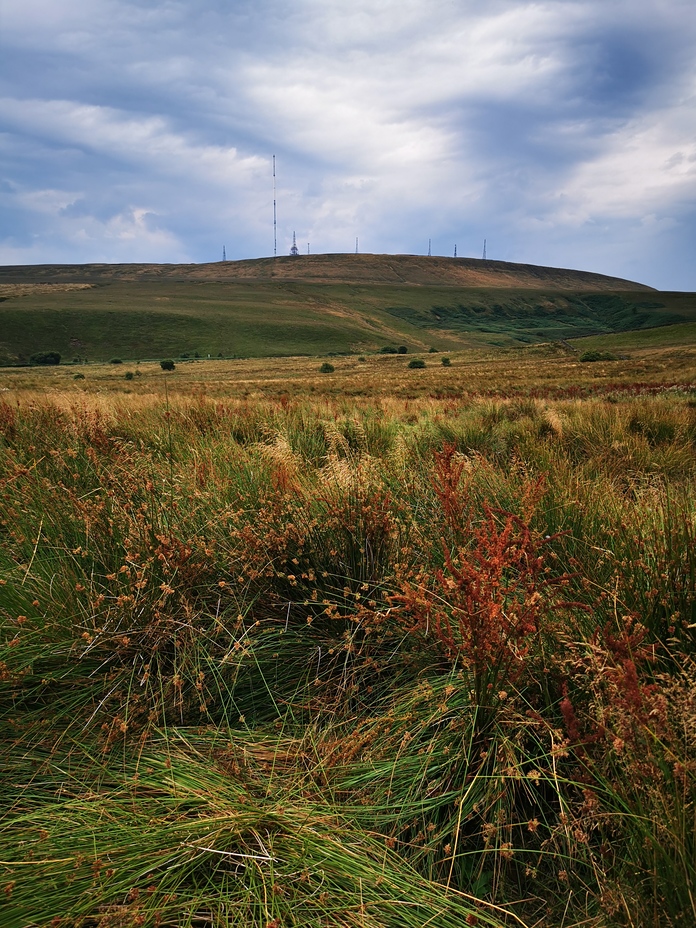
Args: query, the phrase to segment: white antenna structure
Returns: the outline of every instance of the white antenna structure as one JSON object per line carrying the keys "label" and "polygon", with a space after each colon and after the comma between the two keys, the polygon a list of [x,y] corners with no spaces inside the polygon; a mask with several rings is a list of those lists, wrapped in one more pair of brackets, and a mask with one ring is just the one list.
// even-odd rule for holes
{"label": "white antenna structure", "polygon": [[277,226],[276,203],[276,157],[274,153],[272,160],[273,162],[273,223],[274,245],[274,259],[277,255]]}

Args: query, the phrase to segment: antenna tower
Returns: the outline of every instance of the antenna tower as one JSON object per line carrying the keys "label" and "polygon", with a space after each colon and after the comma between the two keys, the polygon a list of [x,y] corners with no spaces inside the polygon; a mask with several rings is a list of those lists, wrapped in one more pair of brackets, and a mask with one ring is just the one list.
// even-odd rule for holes
{"label": "antenna tower", "polygon": [[277,255],[277,227],[276,204],[276,156],[273,155],[273,222],[274,244],[274,259]]}
{"label": "antenna tower", "polygon": [[308,241],[307,246],[307,253],[309,256],[310,252],[310,244]]}
{"label": "antenna tower", "polygon": [[356,256],[359,252],[358,245],[358,237],[356,237],[355,250],[355,252]]}
{"label": "antenna tower", "polygon": [[454,258],[457,258],[457,246],[455,243],[454,248]]}
{"label": "antenna tower", "polygon": [[293,243],[290,251],[290,255],[294,256],[298,256],[299,255],[299,251],[296,242],[296,235],[294,231],[293,234]]}
{"label": "antenna tower", "polygon": [[483,251],[482,260],[486,260],[486,239],[484,239],[483,247]]}
{"label": "antenna tower", "polygon": [[428,256],[431,256],[431,240],[429,237],[428,244]]}
{"label": "antenna tower", "polygon": [[224,245],[223,244],[222,258],[223,262],[227,260],[226,257],[226,250]]}

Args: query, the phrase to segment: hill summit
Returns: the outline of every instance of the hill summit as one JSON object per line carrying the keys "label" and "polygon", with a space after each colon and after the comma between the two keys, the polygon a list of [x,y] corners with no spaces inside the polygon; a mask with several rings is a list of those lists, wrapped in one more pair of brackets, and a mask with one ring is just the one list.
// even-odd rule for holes
{"label": "hill summit", "polygon": [[219,262],[203,264],[106,264],[17,266],[0,268],[0,283],[92,283],[112,281],[142,281],[167,280],[224,282],[245,281],[300,281],[308,283],[378,284],[475,288],[581,291],[591,292],[653,290],[647,286],[623,279],[590,272],[489,260],[408,255],[340,254],[318,254]]}

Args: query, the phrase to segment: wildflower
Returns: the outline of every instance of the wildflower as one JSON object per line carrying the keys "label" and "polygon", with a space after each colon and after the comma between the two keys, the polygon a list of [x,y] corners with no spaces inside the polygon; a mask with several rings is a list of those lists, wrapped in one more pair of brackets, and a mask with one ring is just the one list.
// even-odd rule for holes
{"label": "wildflower", "polygon": [[511,842],[506,842],[501,844],[499,849],[502,858],[506,860],[511,860],[514,855],[514,851]]}

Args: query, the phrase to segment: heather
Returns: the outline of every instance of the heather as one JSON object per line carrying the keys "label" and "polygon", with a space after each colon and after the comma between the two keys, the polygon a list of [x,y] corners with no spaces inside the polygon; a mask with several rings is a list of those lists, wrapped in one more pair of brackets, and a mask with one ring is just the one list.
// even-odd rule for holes
{"label": "heather", "polygon": [[692,387],[680,384],[579,396],[361,396],[320,395],[264,396],[31,394],[0,404],[0,642],[2,800],[0,921],[9,928],[116,928],[120,926],[437,926],[690,926],[696,921],[696,829],[696,543],[696,404]]}

